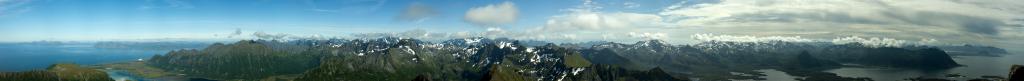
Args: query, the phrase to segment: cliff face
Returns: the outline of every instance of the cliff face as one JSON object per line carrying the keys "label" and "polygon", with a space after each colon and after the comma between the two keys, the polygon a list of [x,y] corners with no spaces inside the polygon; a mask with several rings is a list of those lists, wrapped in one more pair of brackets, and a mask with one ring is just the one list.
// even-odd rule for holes
{"label": "cliff face", "polygon": [[1024,80],[1024,65],[1015,65],[1011,66],[1011,72],[1010,70],[1008,81],[1019,81]]}
{"label": "cliff face", "polygon": [[917,67],[932,67],[949,68],[956,67],[961,65],[952,60],[952,57],[942,50],[935,48],[929,48],[925,49],[917,50],[918,51],[923,55],[919,56],[921,57],[921,61],[919,66]]}

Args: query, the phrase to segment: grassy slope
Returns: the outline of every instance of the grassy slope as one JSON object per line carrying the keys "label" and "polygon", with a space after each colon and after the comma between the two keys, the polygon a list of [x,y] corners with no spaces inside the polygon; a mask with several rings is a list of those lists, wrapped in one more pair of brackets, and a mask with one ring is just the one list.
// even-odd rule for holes
{"label": "grassy slope", "polygon": [[55,64],[50,66],[47,70],[43,71],[30,71],[24,72],[0,73],[0,81],[113,81],[113,79],[109,78],[106,72],[101,71],[90,68],[86,68],[80,67],[75,64]]}

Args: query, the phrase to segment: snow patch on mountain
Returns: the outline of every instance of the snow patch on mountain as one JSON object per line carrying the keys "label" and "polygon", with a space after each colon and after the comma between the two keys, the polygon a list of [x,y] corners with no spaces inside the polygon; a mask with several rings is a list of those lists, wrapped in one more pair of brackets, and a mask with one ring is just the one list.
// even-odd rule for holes
{"label": "snow patch on mountain", "polygon": [[462,40],[466,41],[465,42],[465,44],[472,44],[479,43],[480,42],[482,38],[467,38]]}
{"label": "snow patch on mountain", "polygon": [[572,73],[574,75],[576,75],[580,72],[586,69],[584,68],[577,68],[573,70]]}
{"label": "snow patch on mountain", "polygon": [[416,55],[416,52],[408,46],[401,46],[400,48],[404,49],[404,51],[413,55]]}

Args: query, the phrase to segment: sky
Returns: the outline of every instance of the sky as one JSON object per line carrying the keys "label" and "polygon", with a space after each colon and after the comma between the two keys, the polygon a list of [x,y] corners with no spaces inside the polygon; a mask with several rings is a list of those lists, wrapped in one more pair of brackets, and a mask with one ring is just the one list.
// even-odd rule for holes
{"label": "sky", "polygon": [[393,36],[426,39],[443,39],[473,37],[500,37],[527,40],[540,40],[574,42],[591,41],[631,42],[655,39],[676,43],[688,43],[713,40],[744,41],[855,41],[884,43],[1018,45],[1024,42],[1024,1],[1006,0],[0,0],[0,38],[0,42],[20,42],[46,40],[63,41],[155,40],[213,40],[358,38]]}

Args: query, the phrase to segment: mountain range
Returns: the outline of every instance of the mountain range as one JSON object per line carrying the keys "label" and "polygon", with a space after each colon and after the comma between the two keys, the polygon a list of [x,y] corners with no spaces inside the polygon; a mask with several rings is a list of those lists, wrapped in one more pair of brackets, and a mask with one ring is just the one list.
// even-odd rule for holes
{"label": "mountain range", "polygon": [[589,81],[628,80],[660,81],[699,80],[762,79],[756,76],[731,75],[735,72],[759,75],[758,69],[776,69],[792,75],[806,77],[801,80],[868,80],[864,78],[841,77],[820,70],[848,66],[864,66],[923,69],[940,69],[960,66],[941,49],[934,47],[874,47],[864,46],[857,43],[841,44],[814,42],[728,42],[712,41],[689,45],[672,45],[659,40],[649,40],[628,44],[609,42],[591,42],[587,44],[564,44],[558,45],[551,43],[541,45],[536,41],[530,41],[529,45],[517,40],[509,39],[469,38],[448,40],[435,43],[413,39],[386,37],[387,38],[346,40],[342,39],[281,41],[265,40],[245,40],[229,44],[216,43],[204,49],[175,50],[164,55],[157,55],[146,61],[148,65],[193,76],[221,80],[242,80],[265,79],[270,76],[283,75],[298,75],[293,77],[274,79],[317,80],[412,80],[416,78],[430,80],[581,80]]}

